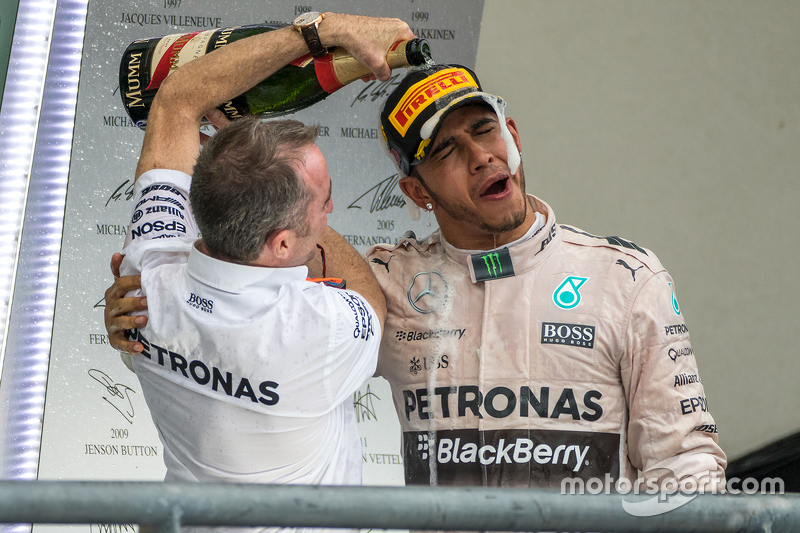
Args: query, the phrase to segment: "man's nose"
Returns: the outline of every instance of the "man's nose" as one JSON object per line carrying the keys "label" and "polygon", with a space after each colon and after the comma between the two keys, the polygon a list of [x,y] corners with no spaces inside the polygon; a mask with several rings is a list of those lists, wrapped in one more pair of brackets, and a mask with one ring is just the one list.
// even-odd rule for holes
{"label": "man's nose", "polygon": [[480,143],[470,140],[467,147],[469,158],[469,163],[472,171],[477,171],[494,161],[494,154],[485,146]]}

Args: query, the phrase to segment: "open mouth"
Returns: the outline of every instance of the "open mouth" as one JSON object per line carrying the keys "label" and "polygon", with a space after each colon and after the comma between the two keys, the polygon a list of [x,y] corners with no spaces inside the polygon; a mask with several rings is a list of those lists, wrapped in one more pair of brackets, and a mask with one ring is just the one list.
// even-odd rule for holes
{"label": "open mouth", "polygon": [[507,191],[509,179],[507,178],[503,178],[492,183],[481,192],[480,197],[491,197],[501,195]]}

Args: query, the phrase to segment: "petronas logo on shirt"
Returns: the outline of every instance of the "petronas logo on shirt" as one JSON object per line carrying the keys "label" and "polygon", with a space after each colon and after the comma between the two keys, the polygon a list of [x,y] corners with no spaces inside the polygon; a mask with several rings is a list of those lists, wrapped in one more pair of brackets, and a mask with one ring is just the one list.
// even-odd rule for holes
{"label": "petronas logo on shirt", "polygon": [[571,309],[576,307],[581,301],[581,296],[579,290],[582,286],[589,278],[574,276],[569,276],[563,281],[555,291],[553,295],[553,300],[556,305],[563,309]]}

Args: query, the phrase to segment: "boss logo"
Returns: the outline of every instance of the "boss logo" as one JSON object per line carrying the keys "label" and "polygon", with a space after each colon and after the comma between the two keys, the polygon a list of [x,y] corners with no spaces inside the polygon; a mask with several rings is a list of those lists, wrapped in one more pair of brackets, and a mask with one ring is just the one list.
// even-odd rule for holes
{"label": "boss logo", "polygon": [[557,323],[543,323],[542,327],[541,344],[556,344],[587,348],[593,348],[595,333],[595,327],[586,325]]}
{"label": "boss logo", "polygon": [[191,293],[189,300],[185,302],[190,305],[190,306],[205,312],[212,313],[214,303],[213,300],[202,298],[199,296]]}

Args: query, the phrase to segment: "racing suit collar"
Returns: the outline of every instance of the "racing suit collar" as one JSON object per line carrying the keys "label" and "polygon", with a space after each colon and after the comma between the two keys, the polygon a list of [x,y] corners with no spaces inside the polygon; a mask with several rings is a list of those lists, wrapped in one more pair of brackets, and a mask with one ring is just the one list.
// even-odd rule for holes
{"label": "racing suit collar", "polygon": [[[536,212],[545,214],[545,225],[528,240],[507,246],[516,274],[520,274],[531,270],[543,262],[561,242],[562,236],[561,229],[556,223],[555,215],[552,209],[548,204],[532,195],[527,195],[532,201]],[[476,276],[471,259],[474,251],[458,249],[446,241],[439,231],[437,236],[442,243],[446,256],[459,263],[467,265],[472,282],[476,283]]]}

